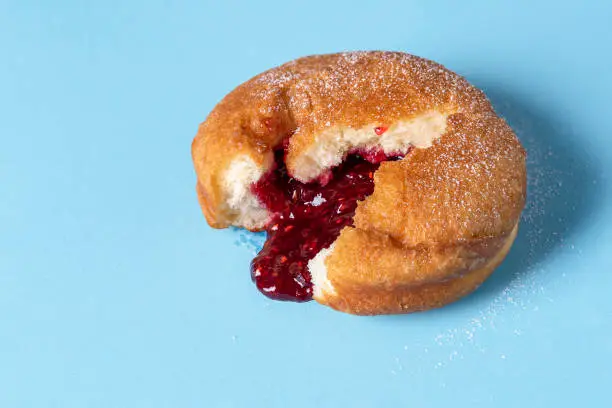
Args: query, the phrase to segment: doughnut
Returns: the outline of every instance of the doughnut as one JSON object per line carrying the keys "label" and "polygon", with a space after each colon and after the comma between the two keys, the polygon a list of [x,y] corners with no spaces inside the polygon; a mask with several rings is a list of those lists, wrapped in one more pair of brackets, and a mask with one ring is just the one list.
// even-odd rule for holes
{"label": "doughnut", "polygon": [[484,93],[438,63],[401,52],[365,51],[303,57],[269,70],[241,84],[219,102],[201,125],[192,143],[192,157],[197,178],[196,191],[205,218],[212,228],[240,227],[252,231],[267,231],[267,241],[251,264],[251,277],[261,293],[273,299],[299,302],[313,300],[343,312],[361,315],[409,313],[443,306],[473,292],[505,258],[515,238],[526,195],[526,153],[509,125],[497,115]]}

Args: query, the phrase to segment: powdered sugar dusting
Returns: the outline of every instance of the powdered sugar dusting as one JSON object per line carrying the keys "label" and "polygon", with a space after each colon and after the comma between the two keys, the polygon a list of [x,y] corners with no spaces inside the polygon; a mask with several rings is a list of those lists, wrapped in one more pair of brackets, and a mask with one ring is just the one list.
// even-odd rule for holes
{"label": "powdered sugar dusting", "polygon": [[[447,119],[446,133],[431,147],[420,149],[403,160],[383,166],[378,172],[397,171],[398,175],[391,179],[403,184],[402,188],[390,189],[400,195],[386,199],[405,205],[396,211],[380,215],[384,205],[376,201],[376,192],[365,202],[363,208],[371,218],[355,216],[355,227],[387,234],[410,246],[501,235],[513,229],[523,204],[524,185],[523,172],[523,153],[513,134],[504,121],[496,117],[484,95],[461,77],[433,62],[407,54],[388,52],[357,52],[304,58],[263,73],[238,88],[219,105],[232,112],[225,117],[240,120],[239,131],[228,123],[210,124],[214,132],[229,129],[233,143],[248,144],[255,142],[263,151],[272,149],[284,134],[291,134],[286,159],[288,171],[293,174],[292,163],[297,163],[296,155],[304,154],[307,146],[315,145],[322,129],[343,126],[357,128],[379,124],[389,125],[438,109]],[[223,115],[210,115],[213,119]]]}
{"label": "powdered sugar dusting", "polygon": [[524,336],[526,329],[523,324],[527,316],[538,313],[542,305],[552,303],[555,299],[548,287],[556,281],[564,279],[566,274],[558,274],[544,262],[549,255],[559,250],[581,257],[580,247],[572,240],[572,228],[576,228],[581,222],[580,215],[592,213],[591,202],[596,202],[593,185],[597,185],[597,174],[591,161],[581,159],[580,148],[572,145],[572,141],[580,139],[566,130],[549,124],[533,115],[532,111],[510,103],[507,99],[494,95],[493,101],[510,122],[527,149],[528,185],[528,199],[521,220],[520,233],[514,247],[505,263],[482,288],[469,298],[450,307],[463,307],[474,311],[473,315],[465,319],[458,325],[442,330],[431,339],[431,344],[420,345],[424,357],[433,346],[445,351],[446,359],[429,361],[436,368],[441,368],[460,358],[466,353],[476,351],[483,354],[490,354],[494,345],[497,352],[490,357],[502,360],[512,359],[512,354],[504,350],[499,353],[499,341],[495,345],[489,344],[491,331],[507,338]]}
{"label": "powdered sugar dusting", "polygon": [[321,193],[318,193],[310,202],[306,202],[305,204],[317,207],[326,202],[326,199],[322,197]]}
{"label": "powdered sugar dusting", "polygon": [[[431,219],[443,216],[445,207],[454,200],[457,207],[463,209],[461,225],[467,230],[474,220],[490,215],[493,223],[500,223],[504,219],[501,202],[493,202],[488,209],[471,204],[480,191],[466,191],[460,187],[477,179],[491,179],[514,153],[506,146],[492,151],[486,139],[470,137],[489,127],[494,134],[505,126],[502,121],[488,120],[494,117],[483,102],[480,92],[470,87],[466,81],[437,64],[410,55],[397,53],[381,53],[376,69],[365,79],[356,74],[355,67],[366,63],[367,53],[341,53],[334,66],[321,70],[324,57],[318,56],[290,63],[256,77],[247,104],[255,101],[261,113],[289,111],[290,130],[296,134],[314,134],[318,127],[329,127],[342,120],[351,122],[347,126],[356,126],[350,120],[351,110],[344,110],[348,96],[358,105],[371,107],[368,120],[386,115],[407,115],[424,107],[407,103],[404,95],[393,92],[399,85],[393,78],[401,78],[401,88],[419,89],[422,104],[428,107],[436,105],[456,108],[459,114],[452,118],[460,129],[467,111],[484,120],[471,122],[471,126],[457,132],[453,152],[441,152],[432,167],[435,177],[418,179],[422,191],[433,190],[437,183],[462,194],[449,194],[444,204],[426,207]],[[433,363],[437,369],[462,359],[467,346],[486,354],[490,348],[481,335],[486,331],[495,331],[502,327],[513,336],[523,336],[526,329],[517,322],[517,316],[538,312],[542,302],[554,302],[540,276],[549,272],[541,261],[558,248],[579,252],[567,229],[582,202],[574,199],[564,201],[562,191],[575,190],[587,200],[591,197],[583,186],[597,182],[585,169],[576,169],[576,163],[571,163],[571,156],[558,147],[559,132],[533,118],[529,109],[522,111],[515,106],[500,106],[528,150],[528,197],[517,242],[507,261],[497,275],[472,297],[453,307],[469,307],[475,312],[459,324],[440,331],[421,349],[425,356],[434,346],[448,350],[448,358]],[[241,231],[237,243],[256,253],[265,239],[262,234],[256,235]],[[486,161],[472,161],[461,151],[468,146],[477,157],[487,157]],[[496,353],[493,357],[505,360],[513,358],[510,353]],[[393,373],[401,372],[401,361],[394,360]],[[373,98],[363,91],[368,87],[381,99]],[[462,172],[462,177],[452,176],[448,171]],[[414,344],[406,344],[405,351],[414,349]],[[403,107],[394,105],[403,96]],[[572,135],[564,134],[560,138],[569,139]],[[551,203],[560,202],[561,210]],[[513,182],[507,178],[501,184]],[[426,231],[431,225],[423,225]]]}
{"label": "powdered sugar dusting", "polygon": [[476,112],[481,108],[482,95],[459,76],[445,69],[437,63],[404,53],[359,51],[328,55],[310,56],[293,61],[259,75],[245,84],[248,89],[250,99],[256,102],[263,114],[289,108],[295,127],[306,127],[311,131],[339,121],[356,126],[362,125],[365,121],[385,117],[393,121],[402,116],[409,116],[420,110],[443,105],[464,106]]}
{"label": "powdered sugar dusting", "polygon": [[[292,122],[290,132],[292,136],[286,164],[290,172],[304,149],[294,150],[292,146],[314,145],[319,133],[329,128],[359,128],[373,123],[390,124],[426,111],[439,110],[450,116],[449,120],[452,137],[447,135],[418,165],[407,164],[418,169],[411,170],[414,181],[403,197],[397,197],[411,212],[416,208],[425,213],[414,212],[415,218],[394,222],[397,228],[407,223],[415,224],[428,223],[419,232],[414,232],[411,243],[443,241],[446,237],[430,235],[431,230],[468,239],[474,236],[494,236],[501,231],[510,232],[520,212],[524,187],[521,172],[517,168],[523,159],[521,150],[508,126],[495,115],[483,94],[460,76],[431,61],[404,53],[386,52],[349,52],[339,54],[306,57],[271,70],[253,79],[249,89],[250,95],[267,113],[270,105],[278,105],[274,111],[286,110]],[[394,230],[382,230],[381,232],[397,236]]]}

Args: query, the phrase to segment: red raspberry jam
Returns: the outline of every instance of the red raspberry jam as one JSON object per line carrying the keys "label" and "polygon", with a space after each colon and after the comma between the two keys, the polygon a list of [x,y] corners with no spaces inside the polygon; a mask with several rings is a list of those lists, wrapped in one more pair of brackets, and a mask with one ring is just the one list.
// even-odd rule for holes
{"label": "red raspberry jam", "polygon": [[338,236],[342,228],[353,225],[353,218],[358,202],[372,193],[374,189],[373,175],[383,160],[395,159],[386,156],[383,152],[364,152],[360,155],[354,154],[350,156],[327,176],[324,183],[316,182],[304,184],[289,176],[283,159],[284,151],[280,150],[275,155],[276,167],[251,188],[258,198],[274,215],[267,228],[267,239],[263,248],[251,263],[251,273],[253,281],[261,292],[272,299],[302,302],[312,299],[313,291],[310,273],[307,266],[309,261],[322,249],[329,247]]}
{"label": "red raspberry jam", "polygon": [[374,127],[374,131],[376,135],[380,136],[385,133],[388,129],[388,127],[384,126]]}

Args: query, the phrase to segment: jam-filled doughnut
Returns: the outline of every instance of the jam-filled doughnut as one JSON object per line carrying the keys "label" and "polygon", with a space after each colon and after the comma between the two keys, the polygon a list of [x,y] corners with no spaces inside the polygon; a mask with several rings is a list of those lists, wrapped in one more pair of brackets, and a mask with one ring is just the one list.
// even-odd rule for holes
{"label": "jam-filled doughnut", "polygon": [[199,201],[209,225],[218,229],[233,226],[268,231],[268,240],[251,265],[252,278],[263,294],[275,299],[301,301],[312,299],[351,314],[405,313],[442,306],[475,290],[507,255],[515,236],[526,193],[525,151],[506,121],[497,116],[485,95],[460,76],[431,61],[400,52],[351,52],[301,58],[256,76],[236,88],[219,103],[201,125],[192,145]]}

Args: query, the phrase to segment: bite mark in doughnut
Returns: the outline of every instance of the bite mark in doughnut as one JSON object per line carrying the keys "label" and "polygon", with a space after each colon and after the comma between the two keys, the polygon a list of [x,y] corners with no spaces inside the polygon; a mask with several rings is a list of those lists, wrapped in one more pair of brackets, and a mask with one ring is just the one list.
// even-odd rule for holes
{"label": "bite mark in doughnut", "polygon": [[[196,191],[205,217],[212,227],[223,228],[233,225],[255,231],[267,229],[271,238],[254,262],[253,276],[260,289],[275,298],[306,300],[312,295],[316,301],[344,312],[360,314],[406,313],[445,305],[475,290],[503,259],[513,242],[526,194],[525,152],[509,125],[495,113],[485,95],[460,76],[431,61],[402,53],[388,52],[353,52],[301,58],[259,75],[236,88],[220,102],[201,125],[191,148],[198,181]],[[335,206],[326,198],[328,206],[316,206],[354,166],[373,166],[373,184],[356,185],[344,197],[356,207],[327,220],[341,219],[342,228],[312,235],[304,226],[323,225],[320,220]],[[300,260],[298,278],[286,282],[269,280],[258,265]],[[282,217],[290,217],[293,208],[314,207],[321,212],[299,222],[274,225]],[[283,239],[301,230],[305,239],[316,235],[320,240],[300,255],[289,254],[300,240]],[[307,198],[286,205],[287,185]],[[277,185],[285,186],[275,193],[267,189]],[[274,152],[282,147],[285,153],[280,159]],[[366,161],[355,164],[354,153]],[[395,161],[385,160],[393,156],[405,157]],[[275,180],[284,165],[287,171]]]}
{"label": "bite mark in doughnut", "polygon": [[283,159],[285,151],[281,149],[276,152],[275,168],[259,180],[252,188],[255,195],[273,215],[266,228],[268,236],[263,248],[251,263],[252,278],[261,292],[270,298],[278,300],[307,301],[312,299],[313,291],[311,276],[308,267],[308,262],[323,249],[330,246],[344,227],[352,226],[353,216],[358,203],[374,191],[374,174],[383,160],[399,160],[399,156],[388,157],[383,153],[369,152],[362,157],[356,154],[350,155],[333,171],[331,177],[323,185],[317,182],[303,183],[289,176]]}

